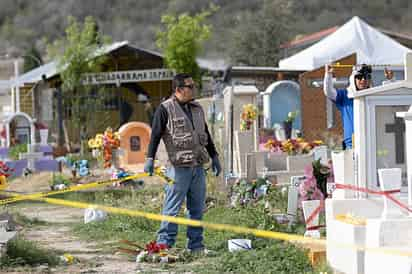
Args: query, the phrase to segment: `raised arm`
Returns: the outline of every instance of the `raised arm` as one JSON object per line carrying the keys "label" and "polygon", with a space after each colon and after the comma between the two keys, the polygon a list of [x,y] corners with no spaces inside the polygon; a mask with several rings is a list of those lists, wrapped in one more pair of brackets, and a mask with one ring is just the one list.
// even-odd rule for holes
{"label": "raised arm", "polygon": [[333,86],[333,68],[328,65],[325,65],[325,72],[323,88],[324,94],[330,99],[334,101],[336,100],[337,92],[335,88]]}

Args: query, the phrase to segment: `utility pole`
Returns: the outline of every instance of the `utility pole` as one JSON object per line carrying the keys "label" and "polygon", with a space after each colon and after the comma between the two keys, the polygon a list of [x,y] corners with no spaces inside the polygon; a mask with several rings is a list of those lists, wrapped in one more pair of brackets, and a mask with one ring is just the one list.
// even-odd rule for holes
{"label": "utility pole", "polygon": [[19,87],[20,85],[18,81],[19,73],[19,63],[17,58],[14,62],[15,81],[14,88],[14,102],[13,99],[13,95],[12,98],[12,108],[14,111],[12,112],[20,112],[20,91]]}

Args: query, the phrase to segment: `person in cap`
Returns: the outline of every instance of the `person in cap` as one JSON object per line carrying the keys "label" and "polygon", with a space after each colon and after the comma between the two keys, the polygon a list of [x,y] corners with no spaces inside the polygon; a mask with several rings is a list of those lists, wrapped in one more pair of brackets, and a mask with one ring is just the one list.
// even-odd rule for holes
{"label": "person in cap", "polygon": [[325,64],[325,73],[323,89],[326,96],[333,101],[340,112],[343,125],[344,132],[343,145],[344,149],[352,148],[352,137],[354,129],[353,110],[353,98],[356,91],[362,90],[371,87],[371,76],[372,70],[370,66],[364,64],[359,67],[355,67],[349,78],[349,86],[345,89],[335,89],[333,86],[333,67]]}
{"label": "person in cap", "polygon": [[[213,175],[218,176],[221,171],[221,167],[216,149],[208,130],[203,109],[199,103],[194,100],[194,82],[190,74],[176,74],[172,82],[174,94],[160,104],[155,113],[153,119],[151,137],[145,164],[144,171],[152,175],[154,170],[154,161],[159,142],[163,139],[171,165],[168,170],[167,174],[175,183],[165,185],[166,194],[163,207],[162,214],[169,216],[177,216],[185,199],[189,218],[195,220],[202,220],[205,204],[206,192],[205,171],[204,166],[211,160]],[[203,243],[203,227],[187,226],[188,249],[193,252],[208,252]],[[177,224],[163,221],[158,232],[157,243],[172,247],[175,243],[178,230]]]}

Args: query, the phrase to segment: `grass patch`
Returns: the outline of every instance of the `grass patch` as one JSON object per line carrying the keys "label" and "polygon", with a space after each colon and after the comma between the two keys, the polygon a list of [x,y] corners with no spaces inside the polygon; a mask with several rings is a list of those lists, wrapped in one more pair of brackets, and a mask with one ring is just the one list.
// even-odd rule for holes
{"label": "grass patch", "polygon": [[[258,238],[252,235],[240,234],[228,231],[219,231],[206,229],[204,235],[205,245],[218,253],[216,257],[209,258],[187,257],[184,262],[168,265],[158,266],[163,269],[175,272],[186,271],[192,271],[199,273],[316,273],[317,269],[312,268],[307,255],[307,251],[288,243],[282,241]],[[74,225],[75,234],[86,240],[93,240],[104,246],[109,241],[117,241],[121,239],[125,239],[139,243],[144,244],[155,239],[160,223],[143,218],[109,214],[108,218],[102,222],[96,222]],[[224,195],[221,194],[215,206],[210,208],[204,216],[204,221],[212,223],[222,223],[274,231],[303,234],[305,225],[300,224],[292,226],[277,224],[262,201],[242,207],[232,208],[223,203]],[[118,207],[130,208],[153,213],[160,213],[163,199],[162,195],[163,191],[160,185],[155,186],[150,185],[138,191],[118,190],[111,190],[104,192],[87,192],[62,194],[62,198]],[[230,253],[227,249],[227,241],[233,238],[247,238],[252,240],[253,250],[246,252]],[[279,191],[272,191],[270,198],[272,206],[279,206],[283,212],[285,205],[285,195]],[[180,226],[176,244],[176,248],[186,248],[186,226]],[[111,248],[113,252],[118,245],[112,243],[104,249]],[[180,216],[184,216],[182,211]]]}
{"label": "grass patch", "polygon": [[39,247],[33,242],[25,240],[20,238],[15,238],[17,239],[12,240],[7,243],[7,250],[5,254],[0,258],[0,266],[5,267],[24,266],[26,265],[35,266],[43,264],[47,264],[50,266],[56,266],[59,262],[59,257],[51,251],[45,250]]}

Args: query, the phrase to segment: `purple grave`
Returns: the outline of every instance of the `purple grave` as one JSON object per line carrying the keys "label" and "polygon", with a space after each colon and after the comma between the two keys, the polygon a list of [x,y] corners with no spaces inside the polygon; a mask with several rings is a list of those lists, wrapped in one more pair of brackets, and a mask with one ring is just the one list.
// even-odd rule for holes
{"label": "purple grave", "polygon": [[0,158],[3,159],[8,158],[9,148],[5,147],[1,147],[0,150]]}
{"label": "purple grave", "polygon": [[35,160],[34,164],[34,168],[36,172],[47,171],[60,171],[59,164],[57,160],[51,159],[42,158],[42,159]]}
{"label": "purple grave", "polygon": [[15,170],[11,173],[11,176],[15,177],[20,176],[23,174],[23,171],[26,167],[27,169],[28,161],[27,159],[21,159],[23,160],[8,161],[7,160],[6,165]]}

